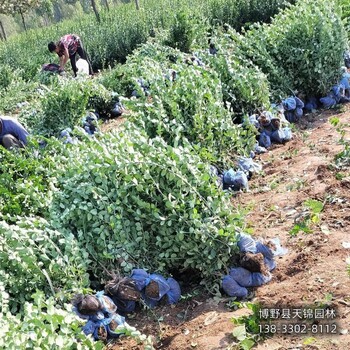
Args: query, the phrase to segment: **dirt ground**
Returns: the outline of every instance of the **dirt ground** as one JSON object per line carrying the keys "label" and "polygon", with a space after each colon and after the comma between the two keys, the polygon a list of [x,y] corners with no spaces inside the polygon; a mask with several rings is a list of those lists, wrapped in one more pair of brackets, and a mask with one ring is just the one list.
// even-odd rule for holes
{"label": "dirt ground", "polygon": [[[275,146],[267,153],[256,158],[263,166],[262,174],[254,176],[250,183],[250,192],[237,194],[232,200],[233,205],[240,205],[251,210],[246,217],[247,224],[253,231],[253,237],[266,239],[279,237],[283,246],[289,249],[288,255],[278,258],[272,281],[265,285],[254,290],[255,296],[251,301],[272,308],[288,307],[293,309],[328,303],[336,310],[337,329],[335,335],[323,334],[283,335],[279,333],[261,340],[253,348],[259,350],[296,349],[345,350],[350,348],[350,277],[348,273],[346,260],[350,255],[350,249],[344,247],[342,243],[350,242],[350,172],[336,170],[332,165],[335,155],[344,148],[339,143],[340,135],[329,122],[331,116],[337,116],[344,123],[350,121],[350,105],[346,105],[341,112],[329,111],[318,114],[304,116],[302,122],[296,126],[293,140],[284,145]],[[234,311],[228,305],[230,298],[213,298],[186,294],[188,298],[174,307],[164,306],[135,314],[126,320],[143,333],[154,336],[156,349],[183,350],[195,349],[202,350],[210,350],[239,349],[232,335],[234,327],[231,318],[250,313],[245,307]],[[311,199],[322,202],[324,206],[317,223],[307,225],[312,232],[308,233],[300,232],[293,236],[289,233],[296,224],[304,222],[311,215],[304,202]],[[108,346],[108,349],[135,350],[144,348],[127,339],[122,339]]]}

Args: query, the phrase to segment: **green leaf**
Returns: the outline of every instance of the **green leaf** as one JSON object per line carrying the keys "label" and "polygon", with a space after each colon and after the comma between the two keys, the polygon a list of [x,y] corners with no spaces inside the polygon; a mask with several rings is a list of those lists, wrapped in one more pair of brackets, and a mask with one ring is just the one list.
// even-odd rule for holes
{"label": "green leaf", "polygon": [[244,350],[250,350],[255,344],[255,342],[251,339],[245,338],[247,339],[242,340],[239,344],[241,349]]}
{"label": "green leaf", "polygon": [[240,325],[242,326],[235,327],[232,333],[235,338],[239,341],[246,339],[246,329],[245,325]]}

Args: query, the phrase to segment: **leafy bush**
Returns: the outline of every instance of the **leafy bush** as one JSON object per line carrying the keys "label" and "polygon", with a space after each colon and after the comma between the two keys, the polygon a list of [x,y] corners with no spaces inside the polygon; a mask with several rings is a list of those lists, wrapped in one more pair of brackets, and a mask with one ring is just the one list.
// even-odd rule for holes
{"label": "leafy bush", "polygon": [[8,65],[5,64],[0,66],[0,89],[3,90],[7,88],[10,84],[14,76],[14,72],[13,71],[9,65]]}
{"label": "leafy bush", "polygon": [[240,31],[244,27],[252,23],[259,22],[269,22],[271,18],[290,3],[294,3],[294,0],[287,1],[285,0],[267,0],[263,1],[257,0],[214,0],[210,2],[210,8],[209,17],[212,24],[230,24],[235,30]]}
{"label": "leafy bush", "polygon": [[144,107],[136,117],[134,121],[145,129],[149,137],[161,136],[169,144],[175,146],[184,145],[188,140],[202,158],[212,162],[229,163],[236,153],[244,153],[252,146],[254,135],[250,135],[246,130],[233,125],[231,117],[222,103],[223,98],[220,81],[214,72],[194,66],[182,66],[174,82],[170,82],[165,78],[159,79],[151,85],[152,102],[145,102]]}
{"label": "leafy bush", "polygon": [[188,16],[190,15],[185,12],[180,12],[175,15],[175,22],[170,26],[168,38],[165,42],[166,45],[176,48],[184,52],[189,52],[192,44],[195,38],[196,33],[195,32],[195,22],[193,18]]}
{"label": "leafy bush", "polygon": [[[314,96],[323,95],[327,93],[331,85],[338,81],[339,75],[339,69],[342,64],[342,55],[346,45],[346,37],[338,6],[334,1],[309,0],[301,1],[278,14],[272,21],[271,25],[256,25],[241,42],[240,49],[242,53],[246,52],[247,56],[267,75],[274,91],[283,90],[285,95],[290,94],[287,87],[304,93],[308,96]],[[288,83],[283,83],[284,79]]]}
{"label": "leafy bush", "polygon": [[[191,144],[202,158],[208,161],[228,165],[237,153],[241,154],[246,153],[250,150],[255,139],[251,132],[233,124],[230,114],[224,107],[223,101],[224,97],[222,91],[226,92],[221,84],[218,74],[209,67],[202,67],[191,64],[190,56],[154,43],[147,43],[131,56],[123,67],[110,72],[103,83],[118,89],[124,94],[130,95],[132,90],[136,90],[141,98],[130,104],[129,108],[133,109],[135,113],[131,120],[145,130],[148,136],[152,138],[160,136],[170,145],[174,146]],[[265,91],[261,87],[265,87],[264,83],[260,82],[260,91],[256,91],[256,96],[238,96],[242,99],[246,98],[252,101],[260,98]],[[136,82],[139,78],[147,85],[148,99]],[[268,101],[268,95],[263,98]],[[236,84],[242,86],[242,82]],[[261,100],[255,103],[260,104]]]}
{"label": "leafy bush", "polygon": [[135,89],[140,96],[144,95],[137,80],[141,78],[145,80],[145,83],[149,84],[148,80],[153,80],[157,77],[161,78],[177,61],[182,61],[185,59],[185,55],[177,49],[159,44],[157,39],[155,40],[152,39],[135,50],[133,54],[128,57],[126,64],[120,65],[116,65],[113,69],[109,68],[101,73],[98,78],[98,82],[110,90],[125,96],[130,97]]}
{"label": "leafy bush", "polygon": [[223,99],[228,108],[233,114],[235,118],[241,121],[244,114],[250,114],[255,113],[257,109],[264,108],[268,108],[269,104],[269,95],[270,97],[269,84],[266,75],[262,73],[258,67],[254,65],[237,50],[235,40],[238,40],[239,35],[233,31],[229,31],[230,35],[224,34],[220,31],[215,35],[211,39],[219,53],[213,56],[207,53],[203,56],[210,67],[216,71],[221,81],[222,87]]}
{"label": "leafy bush", "polygon": [[[17,71],[12,74],[9,78],[7,87],[2,89],[0,87],[0,111],[6,112],[6,113],[10,112],[14,113],[18,111],[21,105],[27,104],[31,101],[35,100],[38,96],[37,87],[38,89],[38,83],[34,81],[27,82],[21,78],[19,74],[17,76]],[[2,82],[5,84],[5,81]]]}
{"label": "leafy bush", "polygon": [[9,307],[13,312],[22,308],[24,301],[29,300],[31,296],[37,289],[49,294],[64,290],[66,293],[70,290],[88,286],[88,281],[86,271],[87,253],[78,244],[74,236],[66,230],[65,234],[58,231],[53,231],[44,220],[34,219],[24,219],[18,218],[16,225],[10,225],[0,220],[0,279],[10,296]]}
{"label": "leafy bush", "polygon": [[[291,92],[292,84],[285,71],[284,66],[279,66],[267,48],[264,37],[264,26],[255,26],[254,28],[245,33],[245,35],[240,34],[231,28],[227,28],[227,34],[220,31],[216,32],[212,39],[213,43],[219,48],[219,59],[221,55],[227,56],[226,52],[230,52],[234,56],[233,60],[246,62],[246,67],[257,70],[254,76],[261,74],[266,76],[262,78],[263,84],[263,93],[261,94],[262,104],[265,105],[264,96],[267,92],[267,87],[273,100],[277,100],[281,97]],[[231,74],[228,78],[222,77],[227,80],[231,79]],[[223,68],[223,72],[227,72],[227,68]],[[267,77],[268,87],[266,86],[266,79]],[[255,92],[260,96],[259,90]],[[256,85],[258,81],[254,85],[256,90]]]}
{"label": "leafy bush", "polygon": [[66,161],[67,167],[64,173],[59,179],[60,191],[56,192],[51,209],[51,218],[56,228],[74,231],[81,245],[88,250],[94,261],[91,266],[96,277],[101,275],[101,264],[109,269],[121,269],[126,273],[134,267],[141,267],[160,272],[193,268],[207,280],[217,279],[215,273],[226,267],[231,256],[235,250],[235,230],[243,224],[243,217],[233,213],[229,199],[218,189],[214,179],[210,178],[207,165],[185,148],[174,148],[168,145],[161,139],[148,140],[144,134],[130,126],[131,130],[112,134],[106,134],[101,140],[91,140],[77,148],[72,148],[72,153]]}
{"label": "leafy bush", "polygon": [[23,315],[15,315],[9,312],[8,304],[10,300],[9,296],[1,283],[0,286],[0,298],[2,310],[0,312],[0,348],[10,350],[38,349],[45,350],[57,350],[61,349],[74,350],[102,350],[105,345],[101,342],[96,342],[84,335],[81,330],[81,323],[75,315],[71,311],[68,305],[63,308],[58,307],[53,298],[47,299],[41,291],[33,295],[34,303],[25,302],[23,305],[24,309]]}
{"label": "leafy bush", "polygon": [[342,19],[343,19],[347,34],[348,34],[348,39],[350,39],[349,33],[350,31],[350,3],[346,0],[338,0],[342,10]]}
{"label": "leafy bush", "polygon": [[39,215],[44,216],[51,199],[52,191],[54,187],[55,178],[54,173],[56,169],[54,154],[63,146],[53,141],[45,149],[41,148],[35,140],[33,140],[27,147],[16,152],[10,152],[2,147],[0,147],[0,212],[4,215],[10,214],[10,216],[21,215]]}
{"label": "leafy bush", "polygon": [[89,79],[83,78],[78,79],[62,79],[59,85],[54,85],[45,95],[41,100],[41,113],[42,124],[35,127],[48,135],[56,135],[62,130],[69,127],[72,128],[76,125],[78,125],[81,118],[85,115],[87,110],[94,109],[102,104],[108,104],[109,99],[111,99],[111,95],[104,87]]}

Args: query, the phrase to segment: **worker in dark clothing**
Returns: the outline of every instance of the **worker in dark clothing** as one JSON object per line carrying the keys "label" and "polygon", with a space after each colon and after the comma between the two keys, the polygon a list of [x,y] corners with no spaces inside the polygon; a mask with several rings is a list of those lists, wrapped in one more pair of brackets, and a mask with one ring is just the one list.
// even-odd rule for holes
{"label": "worker in dark clothing", "polygon": [[16,148],[23,148],[27,143],[27,137],[29,134],[27,130],[15,119],[10,117],[0,116],[0,144],[7,149]]}
{"label": "worker in dark clothing", "polygon": [[70,60],[74,76],[77,76],[76,55],[77,54],[83,59],[87,61],[89,66],[89,72],[90,76],[93,73],[91,65],[86,52],[83,47],[80,37],[74,34],[67,34],[60,39],[57,43],[51,42],[47,45],[50,52],[55,52],[59,56],[60,60],[60,66],[59,70],[63,71],[66,64],[69,58]]}

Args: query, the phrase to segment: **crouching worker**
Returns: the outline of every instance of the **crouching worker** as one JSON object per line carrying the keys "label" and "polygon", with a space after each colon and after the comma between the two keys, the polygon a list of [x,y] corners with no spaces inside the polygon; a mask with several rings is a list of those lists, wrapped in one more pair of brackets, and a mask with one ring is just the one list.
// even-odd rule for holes
{"label": "crouching worker", "polygon": [[7,149],[18,148],[23,148],[27,143],[27,137],[29,134],[27,130],[15,119],[10,117],[0,116],[0,144]]}
{"label": "crouching worker", "polygon": [[57,43],[51,42],[48,44],[48,48],[51,53],[54,52],[59,56],[60,60],[60,66],[59,70],[62,72],[69,58],[72,69],[76,78],[78,69],[76,65],[76,56],[77,52],[80,57],[88,62],[89,68],[89,75],[93,74],[91,65],[86,52],[83,47],[80,37],[74,34],[67,34],[60,39]]}

